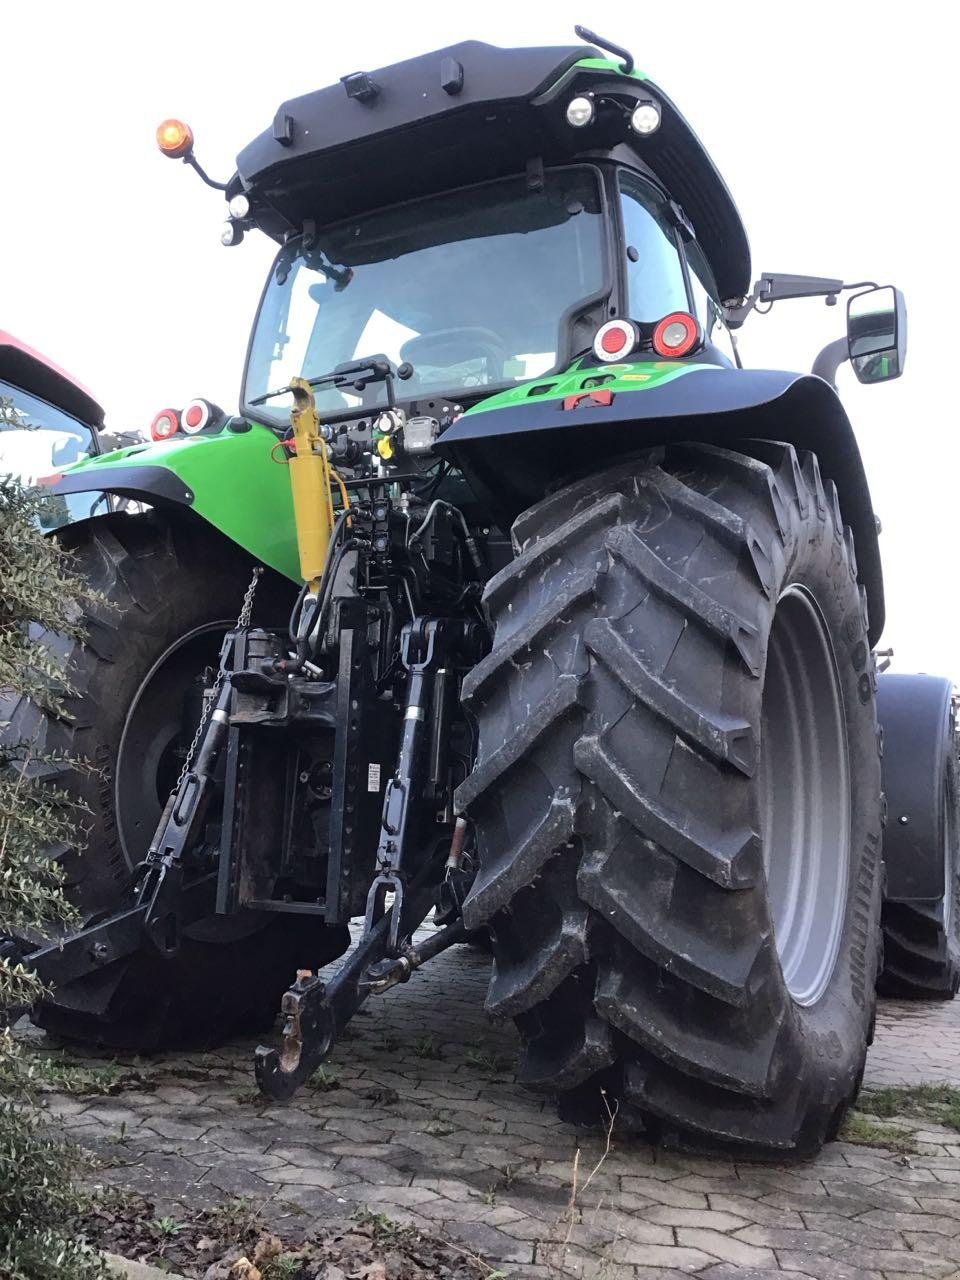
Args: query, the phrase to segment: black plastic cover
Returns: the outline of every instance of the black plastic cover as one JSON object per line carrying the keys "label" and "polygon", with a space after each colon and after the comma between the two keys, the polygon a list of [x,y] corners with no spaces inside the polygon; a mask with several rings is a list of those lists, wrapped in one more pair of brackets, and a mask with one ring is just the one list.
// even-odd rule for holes
{"label": "black plastic cover", "polygon": [[[300,231],[306,219],[327,225],[372,209],[525,171],[528,160],[565,165],[582,157],[614,159],[654,173],[689,217],[713,270],[723,299],[744,296],[750,288],[750,254],[745,230],[730,194],[700,141],[671,101],[651,82],[596,68],[574,68],[583,59],[600,55],[592,46],[506,49],[471,40],[368,73],[366,80],[377,92],[353,97],[342,82],[281,104],[274,123],[241,152],[226,194],[250,193],[256,225],[278,240]],[[577,131],[566,123],[564,109],[570,95],[593,89],[622,96],[624,111],[609,111],[597,126]],[[662,122],[655,134],[640,139],[627,124],[629,101],[649,96],[661,104]]]}

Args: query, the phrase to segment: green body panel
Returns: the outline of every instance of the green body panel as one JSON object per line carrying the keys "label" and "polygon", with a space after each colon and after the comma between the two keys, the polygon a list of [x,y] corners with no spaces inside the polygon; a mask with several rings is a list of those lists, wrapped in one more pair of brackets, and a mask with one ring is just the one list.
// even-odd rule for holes
{"label": "green body panel", "polygon": [[193,495],[190,508],[257,559],[295,581],[301,580],[290,481],[286,466],[273,461],[270,450],[277,444],[277,436],[265,427],[254,425],[249,432],[206,435],[132,446],[86,460],[68,469],[69,475],[95,471],[108,489],[110,468],[163,467],[181,479]]}
{"label": "green body panel", "polygon": [[[489,397],[467,411],[464,416],[473,415],[490,410],[508,408],[520,409],[533,403],[543,403],[602,387],[615,392],[637,391],[663,385],[680,377],[699,370],[716,369],[717,365],[672,361],[605,364],[584,369],[578,363],[564,373],[533,379]],[[532,394],[535,388],[544,388],[537,395]]]}

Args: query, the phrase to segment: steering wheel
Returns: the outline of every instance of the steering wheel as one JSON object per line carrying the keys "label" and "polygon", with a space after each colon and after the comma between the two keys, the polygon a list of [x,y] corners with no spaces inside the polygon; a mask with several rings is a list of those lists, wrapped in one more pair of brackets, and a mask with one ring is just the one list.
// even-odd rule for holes
{"label": "steering wheel", "polygon": [[426,332],[409,339],[400,347],[401,360],[410,362],[416,368],[421,364],[444,366],[460,364],[480,356],[491,358],[497,367],[497,374],[501,373],[507,354],[502,338],[494,331],[482,326],[458,326]]}

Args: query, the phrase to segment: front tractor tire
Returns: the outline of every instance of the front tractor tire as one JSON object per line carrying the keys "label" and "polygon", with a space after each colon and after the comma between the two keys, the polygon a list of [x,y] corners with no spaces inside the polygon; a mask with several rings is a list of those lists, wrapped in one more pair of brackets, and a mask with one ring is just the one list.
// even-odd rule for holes
{"label": "front tractor tire", "polygon": [[480,868],[463,913],[468,929],[489,928],[495,951],[487,1008],[515,1019],[521,1035],[521,1081],[562,1095],[569,1115],[616,1107],[620,1125],[639,1126],[670,1146],[728,1146],[760,1156],[809,1155],[835,1134],[859,1087],[873,1022],[879,945],[881,806],[874,670],[851,534],[842,524],[835,487],[822,481],[816,457],[784,445],[751,442],[752,456],[706,445],[669,446],[566,488],[524,513],[513,526],[516,559],[489,582],[484,598],[495,631],[492,652],[468,676],[463,692],[478,724],[478,764],[457,795],[475,824]]}
{"label": "front tractor tire", "polygon": [[[133,868],[143,859],[160,817],[162,806],[178,775],[199,707],[199,681],[205,665],[216,665],[223,635],[235,622],[254,565],[239,549],[200,525],[177,524],[152,511],[142,515],[110,515],[65,528],[57,534],[74,555],[74,568],[104,599],[86,614],[86,643],[74,644],[52,634],[44,638],[65,660],[71,690],[63,716],[51,716],[27,699],[0,711],[0,719],[11,721],[3,736],[35,744],[37,754],[80,758],[90,766],[43,765],[44,779],[81,803],[82,842],[45,851],[65,868],[67,895],[88,922],[123,906]],[[349,941],[346,929],[323,929],[308,919],[281,918],[212,918],[191,927],[176,959],[165,961],[145,953],[115,963],[52,994],[34,1013],[38,1024],[66,1038],[126,1049],[155,1050],[170,1047],[208,1047],[236,1034],[265,1028],[275,1019],[281,995],[301,965],[317,967],[343,953]],[[262,625],[285,624],[295,591],[276,575],[266,574],[258,588],[254,621]]]}

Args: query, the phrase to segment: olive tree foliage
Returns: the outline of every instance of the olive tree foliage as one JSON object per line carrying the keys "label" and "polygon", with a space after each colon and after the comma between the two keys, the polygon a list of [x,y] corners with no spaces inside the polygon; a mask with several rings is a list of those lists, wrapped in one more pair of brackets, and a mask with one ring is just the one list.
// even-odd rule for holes
{"label": "olive tree foliage", "polygon": [[[71,570],[69,555],[39,528],[40,498],[0,475],[0,936],[26,937],[72,919],[63,891],[59,865],[43,856],[44,847],[70,840],[77,817],[66,796],[43,779],[58,762],[41,754],[38,742],[19,739],[5,713],[26,697],[55,714],[63,713],[62,699],[69,691],[53,636],[79,637],[83,605],[92,596]],[[71,1153],[46,1137],[36,1105],[33,1065],[20,1052],[3,1014],[34,1001],[42,991],[38,978],[0,948],[0,1280],[97,1280],[106,1274],[98,1254],[76,1238],[75,1226],[81,1200],[71,1184]]]}

